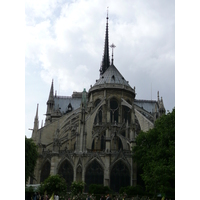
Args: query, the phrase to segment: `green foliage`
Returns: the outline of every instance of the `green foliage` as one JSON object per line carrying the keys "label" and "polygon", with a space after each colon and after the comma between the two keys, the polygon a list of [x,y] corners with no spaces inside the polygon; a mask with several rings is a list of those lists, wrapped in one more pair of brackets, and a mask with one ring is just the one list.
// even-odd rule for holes
{"label": "green foliage", "polygon": [[175,109],[173,109],[172,112],[159,118],[155,123],[155,127],[147,132],[141,132],[136,139],[136,145],[133,149],[133,156],[134,160],[139,164],[143,172],[141,176],[144,181],[147,191],[151,193],[155,196],[159,193],[163,194],[167,197],[168,196],[175,197]]}
{"label": "green foliage", "polygon": [[37,147],[31,138],[30,139],[26,138],[26,135],[25,138],[25,183],[27,182],[29,177],[35,178],[33,174],[36,163],[38,156]]}
{"label": "green foliage", "polygon": [[133,196],[137,195],[141,196],[144,195],[144,192],[142,187],[138,185],[136,186],[131,186],[121,187],[119,193],[122,194],[126,194],[128,196]]}
{"label": "green foliage", "polygon": [[81,181],[79,182],[72,182],[71,187],[70,186],[71,190],[72,196],[79,195],[77,194],[82,194],[85,184],[85,183]]}
{"label": "green foliage", "polygon": [[111,193],[111,189],[107,186],[105,186],[98,184],[91,184],[89,187],[89,193],[92,194],[100,194],[105,195],[109,193]]}
{"label": "green foliage", "polygon": [[41,184],[40,189],[40,193],[43,194],[45,193],[43,192],[45,192],[50,195],[55,194],[56,196],[56,194],[60,196],[61,196],[67,193],[67,185],[65,179],[61,177],[61,176],[57,174],[58,175],[54,175],[50,176]]}

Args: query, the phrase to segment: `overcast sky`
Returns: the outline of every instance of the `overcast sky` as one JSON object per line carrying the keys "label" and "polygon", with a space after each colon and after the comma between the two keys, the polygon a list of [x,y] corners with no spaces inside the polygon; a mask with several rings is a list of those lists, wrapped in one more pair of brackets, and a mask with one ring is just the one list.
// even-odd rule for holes
{"label": "overcast sky", "polygon": [[39,104],[39,128],[43,119],[45,122],[46,105],[52,80],[54,81],[54,91],[56,90],[58,95],[67,96],[71,96],[74,91],[82,91],[85,87],[87,91],[95,82],[99,77],[99,71],[103,53],[104,45],[106,23],[107,7],[109,15],[109,44],[114,43],[116,47],[114,50],[114,64],[120,72],[132,87],[136,87],[136,99],[157,100],[157,90],[163,99],[165,108],[170,111],[174,108],[175,104],[175,4],[174,0],[117,0],[113,1],[105,0],[75,0],[71,1],[63,0],[27,0],[25,3],[25,107],[25,133],[27,137],[31,137],[32,131],[27,129],[33,128],[34,116],[35,118],[37,104]]}

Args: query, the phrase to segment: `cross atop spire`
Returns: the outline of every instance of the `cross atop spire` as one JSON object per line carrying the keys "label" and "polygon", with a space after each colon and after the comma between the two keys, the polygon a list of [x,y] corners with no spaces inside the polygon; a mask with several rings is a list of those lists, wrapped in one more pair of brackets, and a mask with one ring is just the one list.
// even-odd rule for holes
{"label": "cross atop spire", "polygon": [[110,46],[112,49],[112,58],[111,65],[113,65],[113,50],[116,46],[112,43]]}
{"label": "cross atop spire", "polygon": [[100,69],[100,75],[101,75],[107,70],[110,65],[109,52],[109,45],[108,30],[108,18],[109,20],[108,15],[108,9],[107,12],[107,16],[106,20],[107,18],[106,27],[105,41],[104,48],[104,52],[102,61]]}

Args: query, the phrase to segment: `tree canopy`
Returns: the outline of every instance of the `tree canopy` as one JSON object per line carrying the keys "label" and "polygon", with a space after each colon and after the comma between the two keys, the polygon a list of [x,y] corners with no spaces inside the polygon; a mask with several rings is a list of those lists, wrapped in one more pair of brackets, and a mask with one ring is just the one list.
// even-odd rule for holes
{"label": "tree canopy", "polygon": [[25,183],[27,182],[29,177],[34,178],[34,175],[33,174],[36,163],[38,156],[37,147],[31,138],[27,138],[25,135]]}
{"label": "tree canopy", "polygon": [[99,184],[90,184],[89,187],[89,193],[92,194],[101,194],[105,195],[111,192],[111,189],[107,186],[106,186]]}
{"label": "tree canopy", "polygon": [[75,182],[72,182],[70,189],[71,187],[71,192],[73,196],[80,194],[78,193],[82,194],[85,184],[85,183],[81,181],[79,182],[73,181]]}
{"label": "tree canopy", "polygon": [[166,197],[175,198],[175,109],[173,109],[171,113],[164,115],[157,120],[153,129],[152,129],[147,132],[141,132],[136,139],[136,145],[133,149],[133,158],[142,169],[142,173],[141,176],[145,184],[146,190],[154,195],[161,194]]}
{"label": "tree canopy", "polygon": [[67,193],[67,186],[66,182],[64,178],[57,174],[58,175],[52,175],[47,178],[42,184],[41,182],[40,188],[40,192],[42,193],[47,192],[47,194],[52,195],[52,194],[56,195],[56,194],[60,196],[61,195]]}

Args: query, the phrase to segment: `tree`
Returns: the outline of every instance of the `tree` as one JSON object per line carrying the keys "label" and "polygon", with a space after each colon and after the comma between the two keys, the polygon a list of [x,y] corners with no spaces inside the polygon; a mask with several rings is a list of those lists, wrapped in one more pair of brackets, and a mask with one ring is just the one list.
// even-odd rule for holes
{"label": "tree", "polygon": [[131,186],[121,187],[119,193],[123,195],[123,194],[127,194],[125,195],[124,196],[128,195],[126,196],[135,196],[139,195],[140,196],[144,195],[144,192],[142,187],[138,185],[134,186]]}
{"label": "tree", "polygon": [[67,193],[67,186],[66,182],[64,178],[57,174],[58,175],[53,175],[48,177],[42,184],[41,182],[40,188],[40,192],[42,193],[46,192],[49,195],[55,194],[59,195],[59,196]]}
{"label": "tree", "polygon": [[111,194],[112,192],[112,190],[107,186],[105,186],[101,184],[90,184],[89,187],[89,194],[93,194],[94,195],[96,199],[100,199],[102,195],[104,196],[108,194]]}
{"label": "tree", "polygon": [[141,167],[143,172],[141,176],[144,181],[145,185],[147,191],[151,193],[155,196],[159,193],[166,196],[166,197],[175,198],[175,110],[174,108],[170,114],[170,112],[166,115],[164,115],[157,120],[153,129],[152,129],[147,132],[141,132],[136,139],[136,145],[133,149],[133,158],[136,163]]}
{"label": "tree", "polygon": [[25,183],[27,182],[29,177],[34,178],[34,175],[33,174],[36,163],[38,156],[37,147],[31,138],[30,139],[26,138],[26,135],[25,137]]}
{"label": "tree", "polygon": [[108,186],[104,186],[100,184],[91,184],[89,187],[89,193],[92,194],[100,194],[105,195],[109,193],[111,193],[111,190]]}
{"label": "tree", "polygon": [[72,182],[71,187],[70,186],[72,195],[73,196],[80,194],[78,193],[82,194],[84,187],[85,183],[81,181],[79,182]]}

